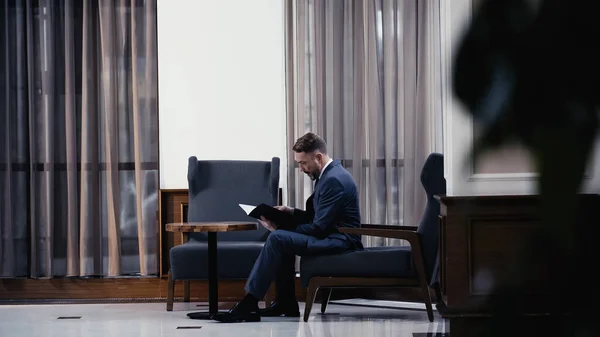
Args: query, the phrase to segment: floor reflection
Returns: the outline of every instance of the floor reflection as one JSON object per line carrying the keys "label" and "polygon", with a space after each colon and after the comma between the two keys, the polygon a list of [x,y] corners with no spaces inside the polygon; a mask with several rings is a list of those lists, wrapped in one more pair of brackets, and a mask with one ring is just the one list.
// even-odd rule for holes
{"label": "floor reflection", "polygon": [[[435,322],[430,323],[424,311],[373,308],[341,305],[330,305],[325,314],[313,313],[307,323],[300,318],[264,318],[261,322],[253,323],[224,324],[212,321],[189,320],[185,314],[199,309],[196,303],[175,303],[176,311],[166,312],[164,303],[148,303],[146,304],[102,304],[60,305],[12,305],[0,306],[0,336],[5,337],[19,336],[70,337],[98,337],[115,336],[124,337],[187,336],[238,337],[272,337],[283,336],[312,337],[359,337],[371,335],[381,337],[419,337],[430,336],[441,337],[446,331],[446,325],[440,317],[436,315]],[[57,319],[61,317],[81,316],[79,319]]]}

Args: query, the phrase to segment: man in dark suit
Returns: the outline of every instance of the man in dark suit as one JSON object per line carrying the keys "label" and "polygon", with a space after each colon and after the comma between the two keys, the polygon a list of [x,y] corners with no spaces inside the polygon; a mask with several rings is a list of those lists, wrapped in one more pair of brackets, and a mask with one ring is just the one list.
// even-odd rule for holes
{"label": "man in dark suit", "polygon": [[[241,322],[260,321],[261,316],[279,316],[296,317],[300,316],[299,308],[295,296],[295,256],[338,253],[363,247],[359,236],[340,233],[338,229],[342,227],[360,227],[360,214],[357,187],[350,173],[344,169],[337,160],[332,160],[328,155],[325,141],[313,133],[307,133],[296,141],[293,150],[301,171],[309,176],[311,180],[315,181],[314,194],[310,196],[306,203],[306,210],[294,209],[283,205],[276,208],[293,215],[294,223],[277,225],[268,219],[262,217],[261,224],[271,231],[250,275],[245,288],[247,293],[243,300],[238,303],[227,313],[214,318],[222,322]],[[263,298],[273,280],[276,280],[277,298],[270,307],[259,311],[258,301]]]}

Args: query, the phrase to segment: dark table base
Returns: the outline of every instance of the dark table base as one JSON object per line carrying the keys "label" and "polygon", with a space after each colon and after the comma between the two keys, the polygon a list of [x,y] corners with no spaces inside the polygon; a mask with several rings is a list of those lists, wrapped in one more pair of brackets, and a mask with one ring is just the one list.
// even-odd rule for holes
{"label": "dark table base", "polygon": [[205,312],[200,312],[188,313],[187,316],[191,319],[201,319],[205,320],[209,319],[213,319],[216,315],[224,313],[226,312],[218,312],[218,283],[217,260],[217,232],[208,232],[208,266],[209,310]]}

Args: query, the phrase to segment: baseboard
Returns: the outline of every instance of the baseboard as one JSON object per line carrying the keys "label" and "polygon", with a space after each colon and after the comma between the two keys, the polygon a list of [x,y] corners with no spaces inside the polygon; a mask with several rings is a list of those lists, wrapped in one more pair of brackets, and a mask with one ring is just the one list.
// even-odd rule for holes
{"label": "baseboard", "polygon": [[[167,296],[167,282],[166,278],[150,277],[125,277],[121,278],[68,278],[46,279],[0,279],[0,304],[55,303],[133,303],[164,302]],[[349,289],[343,288],[332,291],[331,301],[357,298],[375,300],[381,300],[415,302],[422,302],[422,295],[413,289],[399,288],[353,288]],[[235,302],[245,295],[244,287],[246,280],[219,281],[219,283],[219,301],[226,302]],[[204,281],[191,281],[190,295],[193,302],[208,302],[208,283]],[[296,278],[296,297],[299,302],[304,302],[306,298],[306,289],[301,286],[300,279]],[[175,302],[183,301],[183,282],[176,282],[175,293]],[[320,292],[317,297],[317,302],[321,301]],[[433,294],[431,299],[435,302]]]}
{"label": "baseboard", "polygon": [[[130,303],[139,302],[155,302],[166,301],[167,293],[167,282],[166,278],[150,277],[124,277],[122,278],[67,278],[45,279],[0,279],[0,303],[20,303],[42,301],[66,302],[82,301],[108,303],[126,302]],[[228,302],[234,302],[242,298],[245,294],[244,287],[246,280],[221,280],[219,284],[219,301]],[[190,281],[190,288],[191,302],[208,302],[208,281]],[[306,290],[301,285],[298,278],[296,286],[296,297],[303,302],[306,297]],[[175,298],[183,300],[183,282],[177,280],[175,288]]]}
{"label": "baseboard", "polygon": [[[166,303],[166,298],[106,298],[102,299],[86,298],[49,298],[47,299],[6,299],[0,300],[0,305],[33,305],[56,304],[102,304],[125,303]],[[183,297],[174,299],[177,302],[183,302]]]}

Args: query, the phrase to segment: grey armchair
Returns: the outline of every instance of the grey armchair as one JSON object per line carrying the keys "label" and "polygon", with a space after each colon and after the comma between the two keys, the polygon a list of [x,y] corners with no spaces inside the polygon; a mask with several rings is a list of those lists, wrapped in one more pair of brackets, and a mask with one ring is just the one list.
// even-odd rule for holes
{"label": "grey armchair", "polygon": [[304,318],[307,322],[318,289],[325,289],[326,292],[321,303],[321,312],[325,312],[332,288],[387,287],[415,287],[421,289],[429,320],[433,321],[433,310],[429,290],[432,285],[439,297],[437,284],[439,224],[440,204],[433,196],[446,194],[446,182],[444,177],[443,158],[442,154],[434,153],[429,155],[421,171],[421,181],[427,196],[427,204],[419,226],[361,225],[361,228],[343,228],[339,230],[350,234],[375,236],[407,240],[410,246],[384,247],[372,247],[340,254],[302,257],[300,271],[302,286],[308,287]]}
{"label": "grey armchair", "polygon": [[[280,158],[275,157],[270,161],[245,161],[223,160],[200,161],[195,157],[190,157],[188,169],[189,198],[188,211],[188,222],[221,221],[244,221],[253,220],[238,205],[239,203],[254,205],[262,203],[275,206],[278,202]],[[225,233],[217,233],[218,249],[217,275],[219,279],[247,279],[269,233],[260,225],[256,230]],[[170,266],[168,286],[167,311],[172,311],[175,281],[204,280],[208,279],[208,246],[206,233],[190,233],[188,241],[170,249]]]}

